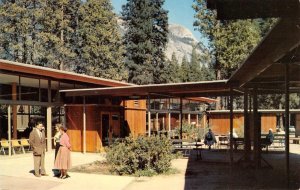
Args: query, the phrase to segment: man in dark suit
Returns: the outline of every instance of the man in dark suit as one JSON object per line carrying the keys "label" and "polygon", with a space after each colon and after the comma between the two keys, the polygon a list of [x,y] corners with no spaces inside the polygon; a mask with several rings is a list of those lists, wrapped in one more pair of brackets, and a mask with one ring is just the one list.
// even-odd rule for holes
{"label": "man in dark suit", "polygon": [[46,143],[44,127],[42,123],[38,123],[35,128],[31,131],[29,138],[29,142],[31,146],[33,151],[34,163],[34,168],[36,178],[42,176],[40,175],[47,176],[44,165],[45,159],[45,155]]}

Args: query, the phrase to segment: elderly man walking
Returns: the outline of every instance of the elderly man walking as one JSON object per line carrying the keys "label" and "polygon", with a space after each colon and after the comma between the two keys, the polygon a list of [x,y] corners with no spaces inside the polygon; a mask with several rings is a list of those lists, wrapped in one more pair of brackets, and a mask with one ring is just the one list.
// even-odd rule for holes
{"label": "elderly man walking", "polygon": [[29,142],[33,150],[34,166],[35,176],[37,177],[44,176],[48,176],[46,173],[44,164],[45,160],[45,155],[46,143],[44,127],[42,123],[38,123],[35,128],[31,131],[29,138]]}

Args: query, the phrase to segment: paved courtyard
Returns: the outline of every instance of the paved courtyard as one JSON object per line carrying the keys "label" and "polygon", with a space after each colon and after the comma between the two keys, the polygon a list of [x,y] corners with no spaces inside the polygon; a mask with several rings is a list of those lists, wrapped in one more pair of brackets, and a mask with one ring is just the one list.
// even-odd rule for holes
{"label": "paved courtyard", "polygon": [[[90,174],[70,172],[70,178],[64,179],[55,178],[52,173],[54,152],[50,152],[46,153],[46,169],[49,176],[37,178],[32,174],[33,161],[32,154],[22,154],[10,157],[6,156],[0,156],[0,190],[33,190],[37,189],[54,190],[78,189],[117,190],[135,190],[148,189],[165,190],[169,189],[176,190],[207,189],[284,189],[284,174],[285,170],[284,167],[285,161],[283,152],[279,152],[263,154],[263,156],[275,169],[268,169],[265,168],[258,170],[251,168],[244,168],[240,166],[235,166],[231,168],[228,163],[229,155],[228,151],[224,151],[212,150],[213,151],[203,150],[203,161],[196,160],[194,155],[187,158],[173,160],[173,166],[178,169],[178,173],[173,175],[166,176],[146,177],[136,177]],[[300,189],[300,145],[295,145],[291,144],[291,178],[294,185],[291,189]],[[99,154],[94,154],[90,153],[86,154],[72,152],[72,159],[73,167],[105,158]],[[241,157],[241,153],[235,153],[235,161]]]}

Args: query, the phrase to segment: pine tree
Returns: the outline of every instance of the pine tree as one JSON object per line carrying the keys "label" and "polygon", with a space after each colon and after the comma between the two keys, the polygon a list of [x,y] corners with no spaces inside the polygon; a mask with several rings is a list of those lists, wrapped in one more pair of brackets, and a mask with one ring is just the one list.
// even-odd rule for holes
{"label": "pine tree", "polygon": [[202,77],[200,63],[200,56],[196,51],[196,47],[194,44],[192,51],[191,57],[190,70],[190,77],[189,81],[193,82],[200,81],[201,81]]}
{"label": "pine tree", "polygon": [[190,82],[190,72],[191,70],[190,65],[185,55],[184,56],[182,59],[181,65],[180,68],[180,78],[181,82]]}
{"label": "pine tree", "polygon": [[112,11],[112,6],[109,0],[89,0],[80,7],[77,33],[78,33],[77,48],[79,64],[77,62],[77,70],[79,70],[90,75],[102,77],[110,79],[123,80],[127,77],[127,73],[124,67],[123,57],[124,49],[122,43],[120,34],[118,30],[117,20],[116,16]]}
{"label": "pine tree", "polygon": [[77,16],[77,12],[80,4],[80,0],[48,0],[45,8],[44,17],[41,22],[42,31],[39,33],[40,43],[43,44],[41,48],[40,52],[43,56],[40,61],[41,64],[49,67],[58,69],[63,70],[73,70],[75,66],[71,64],[76,55],[72,48],[74,41],[74,33],[76,28],[76,24]]}
{"label": "pine tree", "polygon": [[63,69],[65,64],[69,63],[65,67],[70,70],[72,66],[70,64],[75,55],[72,49],[72,40],[74,32],[76,17],[76,11],[80,3],[80,0],[60,0],[56,1],[50,0],[4,0],[6,1],[1,1],[0,14],[3,25],[0,26],[1,35],[0,39],[2,43],[1,59],[2,58],[25,63],[41,65],[59,69]]}
{"label": "pine tree", "polygon": [[245,59],[258,43],[261,39],[259,26],[257,28],[257,22],[252,20],[223,21],[217,20],[216,17],[216,11],[207,9],[206,4],[206,0],[197,0],[193,7],[196,12],[195,18],[196,16],[197,20],[193,23],[199,31],[207,37],[209,41],[209,45],[215,64],[216,75],[217,80],[227,78],[231,75],[232,71],[236,69],[241,62]]}
{"label": "pine tree", "polygon": [[180,82],[180,70],[178,61],[175,54],[176,53],[172,53],[172,55],[171,59],[168,64],[167,69],[167,73],[169,77],[169,78],[167,82],[172,83],[170,82],[175,83]]}
{"label": "pine tree", "polygon": [[29,29],[31,22],[29,18],[29,14],[27,13],[26,8],[29,4],[25,1],[5,0],[0,2],[0,19],[1,17],[0,34],[1,50],[0,54],[1,58],[16,61],[23,62],[27,62],[27,56],[26,52],[29,38]]}
{"label": "pine tree", "polygon": [[128,0],[126,4],[124,5],[122,14],[127,30],[124,36],[124,43],[126,47],[126,65],[129,71],[129,76],[128,81],[137,84],[143,84],[167,82],[166,65],[164,51],[166,46],[168,29],[168,21],[167,12],[162,7],[165,0]]}

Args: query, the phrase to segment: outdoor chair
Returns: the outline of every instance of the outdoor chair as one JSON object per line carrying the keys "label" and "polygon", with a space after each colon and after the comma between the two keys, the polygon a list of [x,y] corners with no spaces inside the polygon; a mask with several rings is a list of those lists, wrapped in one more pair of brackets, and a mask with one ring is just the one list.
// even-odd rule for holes
{"label": "outdoor chair", "polygon": [[23,138],[23,139],[20,140],[20,144],[24,147],[25,150],[25,147],[28,147],[27,151],[29,151],[31,147],[31,146],[28,141],[28,140]]}
{"label": "outdoor chair", "polygon": [[25,152],[24,147],[20,144],[18,140],[12,140],[11,143],[12,141],[12,146],[13,154],[17,153],[16,152],[15,149],[19,149],[18,150],[23,152],[25,155]]}
{"label": "outdoor chair", "polygon": [[225,145],[226,147],[227,148],[229,144],[228,137],[226,136],[219,136],[219,144],[218,142],[220,150],[222,147],[223,146]]}
{"label": "outdoor chair", "polygon": [[1,139],[0,143],[1,141],[0,145],[1,143],[1,147],[0,152],[3,152],[4,156],[5,154],[5,149],[9,150],[9,144],[8,140],[4,139]]}

